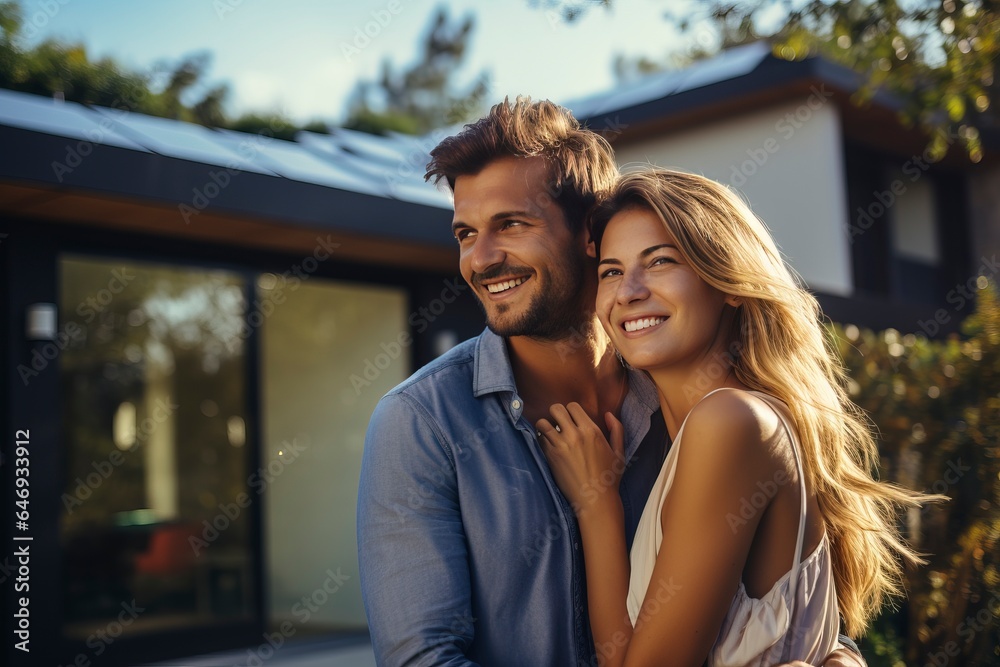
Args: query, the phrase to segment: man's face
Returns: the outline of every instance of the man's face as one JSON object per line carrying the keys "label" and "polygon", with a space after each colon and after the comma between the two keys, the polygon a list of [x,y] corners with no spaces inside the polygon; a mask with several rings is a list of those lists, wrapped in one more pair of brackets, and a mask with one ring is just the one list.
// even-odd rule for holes
{"label": "man's face", "polygon": [[491,162],[477,174],[457,177],[454,190],[455,210],[453,230],[460,247],[460,271],[479,301],[491,330],[502,336],[527,336],[558,341],[578,330],[594,316],[593,268],[587,257],[587,236],[585,230],[573,235],[567,225],[561,208],[546,191],[549,174],[543,159],[504,157]]}

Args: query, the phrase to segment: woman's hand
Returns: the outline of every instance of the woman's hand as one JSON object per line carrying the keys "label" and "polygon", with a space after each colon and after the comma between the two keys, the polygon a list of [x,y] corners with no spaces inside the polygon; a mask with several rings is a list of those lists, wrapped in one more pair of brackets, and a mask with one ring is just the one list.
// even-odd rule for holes
{"label": "woman's hand", "polygon": [[[844,648],[839,648],[824,660],[820,667],[866,667],[866,662],[854,652]],[[810,665],[800,661],[784,664],[776,667],[813,667]]]}
{"label": "woman's hand", "polygon": [[558,485],[578,516],[597,507],[607,507],[609,502],[620,502],[618,491],[620,479],[625,468],[624,453],[624,430],[622,424],[609,412],[604,416],[611,436],[610,446],[601,430],[577,402],[566,405],[557,404],[550,407],[551,420],[542,418],[535,424],[543,450]]}

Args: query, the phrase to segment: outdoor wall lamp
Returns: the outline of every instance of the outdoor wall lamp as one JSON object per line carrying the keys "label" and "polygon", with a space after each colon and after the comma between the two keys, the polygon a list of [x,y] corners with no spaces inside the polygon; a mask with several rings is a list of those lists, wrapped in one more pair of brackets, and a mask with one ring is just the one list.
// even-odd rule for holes
{"label": "outdoor wall lamp", "polygon": [[26,313],[26,327],[25,332],[27,340],[42,341],[51,341],[56,339],[57,333],[57,305],[52,303],[36,303],[28,306]]}
{"label": "outdoor wall lamp", "polygon": [[434,335],[433,341],[434,355],[441,356],[459,343],[457,332],[450,330],[441,330]]}

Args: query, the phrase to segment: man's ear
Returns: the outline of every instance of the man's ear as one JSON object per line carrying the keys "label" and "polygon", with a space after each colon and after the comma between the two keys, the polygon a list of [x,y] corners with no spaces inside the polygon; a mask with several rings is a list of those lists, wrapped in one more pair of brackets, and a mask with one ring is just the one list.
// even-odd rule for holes
{"label": "man's ear", "polygon": [[588,225],[585,225],[583,231],[586,241],[586,255],[592,258],[597,258],[596,245],[591,231]]}

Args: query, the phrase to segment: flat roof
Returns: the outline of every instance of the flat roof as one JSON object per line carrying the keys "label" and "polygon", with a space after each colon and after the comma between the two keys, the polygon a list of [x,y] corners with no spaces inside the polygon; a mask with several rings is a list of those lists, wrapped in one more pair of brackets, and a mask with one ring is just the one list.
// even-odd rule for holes
{"label": "flat roof", "polygon": [[[0,88],[0,213],[137,229],[180,236],[203,236],[218,241],[280,247],[286,236],[314,230],[336,233],[364,250],[358,260],[440,267],[453,262],[454,245],[449,226],[452,208],[451,193],[422,180],[430,150],[444,132],[417,138],[393,133],[383,137],[335,127],[329,135],[300,131],[292,141],[219,129],[112,108],[94,107]],[[920,131],[904,129],[896,116],[901,104],[885,92],[876,93],[871,105],[859,109],[846,100],[864,84],[861,75],[818,56],[790,62],[774,56],[769,45],[762,42],[735,48],[681,70],[655,73],[565,105],[596,132],[613,132],[624,144],[735,114],[801,94],[818,81],[839,92],[846,137],[890,151],[922,150]],[[996,133],[981,132],[989,155],[998,144]],[[962,156],[948,155],[948,161],[963,165]]]}
{"label": "flat roof", "polygon": [[0,212],[9,215],[77,223],[295,251],[304,250],[317,231],[333,233],[358,261],[439,269],[454,269],[454,241],[450,231],[452,205],[450,193],[422,180],[428,152],[417,137],[379,137],[337,128],[330,135],[300,132],[296,141],[285,141],[268,135],[234,132],[112,108],[93,107],[0,88]]}

